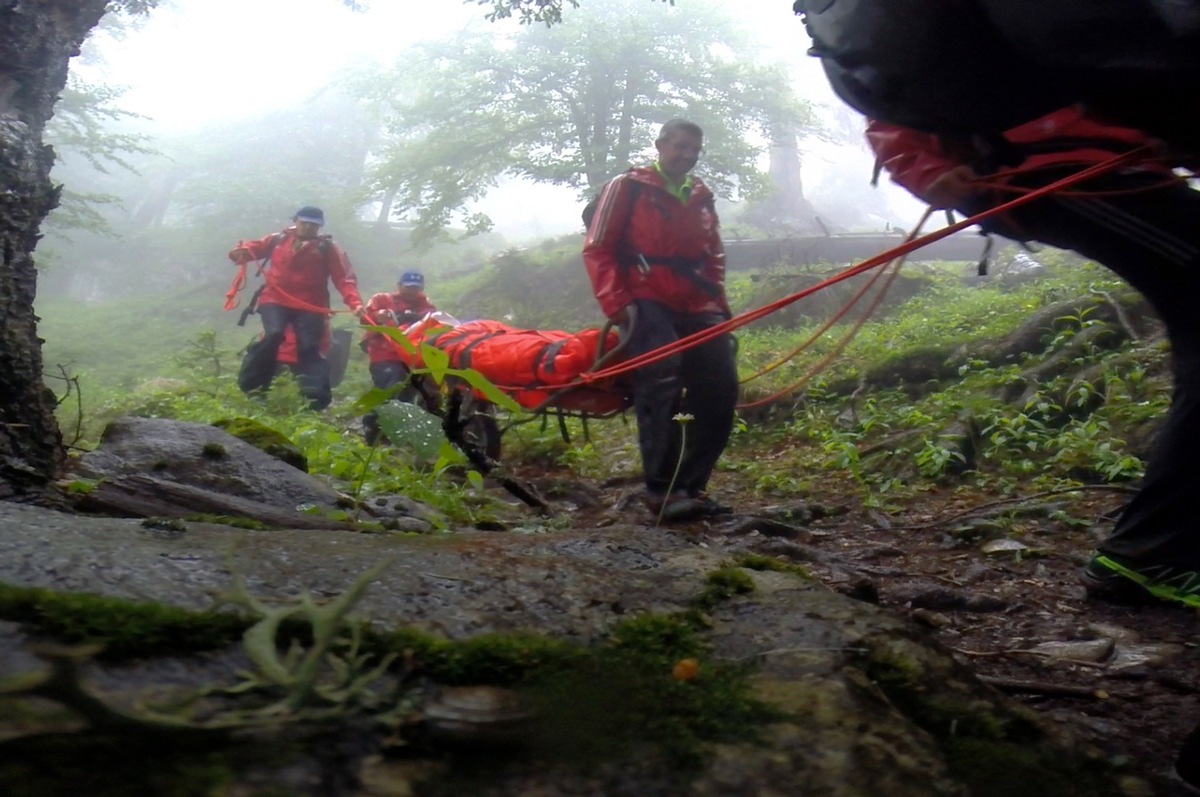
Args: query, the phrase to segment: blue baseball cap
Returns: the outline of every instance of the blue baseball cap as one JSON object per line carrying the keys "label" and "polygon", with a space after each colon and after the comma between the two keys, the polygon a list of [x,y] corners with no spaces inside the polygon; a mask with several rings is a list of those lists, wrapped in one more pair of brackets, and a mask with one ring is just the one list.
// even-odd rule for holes
{"label": "blue baseball cap", "polygon": [[293,221],[313,223],[319,225],[323,225],[325,221],[323,212],[320,208],[312,206],[306,206],[299,209],[293,216]]}
{"label": "blue baseball cap", "polygon": [[408,286],[423,287],[425,282],[424,278],[422,273],[415,271],[406,271],[401,274],[398,281],[399,285],[404,286]]}

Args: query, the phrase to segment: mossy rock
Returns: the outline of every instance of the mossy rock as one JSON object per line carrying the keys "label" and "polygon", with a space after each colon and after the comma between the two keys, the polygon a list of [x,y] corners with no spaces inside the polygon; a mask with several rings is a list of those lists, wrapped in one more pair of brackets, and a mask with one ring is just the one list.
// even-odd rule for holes
{"label": "mossy rock", "polygon": [[249,418],[240,417],[215,421],[212,425],[274,457],[306,473],[308,472],[308,463],[305,455],[288,437],[276,430]]}

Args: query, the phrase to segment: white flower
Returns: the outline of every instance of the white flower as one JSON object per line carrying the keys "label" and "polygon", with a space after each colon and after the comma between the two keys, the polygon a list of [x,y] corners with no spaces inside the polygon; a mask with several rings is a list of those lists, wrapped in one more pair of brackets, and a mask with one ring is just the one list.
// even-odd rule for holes
{"label": "white flower", "polygon": [[695,419],[693,414],[687,413],[678,413],[673,416],[673,420],[682,424],[685,424]]}

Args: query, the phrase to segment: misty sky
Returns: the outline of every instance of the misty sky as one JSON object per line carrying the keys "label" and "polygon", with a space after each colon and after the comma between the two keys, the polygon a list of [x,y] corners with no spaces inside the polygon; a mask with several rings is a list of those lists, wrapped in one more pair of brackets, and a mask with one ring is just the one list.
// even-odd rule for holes
{"label": "misty sky", "polygon": [[[119,41],[100,36],[94,43],[103,63],[72,65],[88,78],[128,88],[120,106],[149,117],[149,133],[177,134],[215,122],[252,121],[258,113],[300,103],[347,65],[366,60],[391,61],[417,39],[441,37],[470,25],[487,26],[484,7],[463,5],[459,0],[371,0],[366,12],[352,12],[338,0],[168,0]],[[512,239],[556,234],[578,229],[578,207],[573,191],[549,186],[502,186],[478,206],[494,218],[497,230]],[[803,55],[809,43],[799,20],[792,14],[790,0],[736,0],[737,13],[747,19],[764,44],[765,54],[794,65],[801,95],[818,103],[837,104],[815,59]],[[852,172],[841,176],[840,185],[867,183],[872,160],[863,148],[807,143],[803,177],[807,195],[819,205],[822,184],[834,178],[834,168]],[[883,188],[900,225],[913,224],[922,206],[896,187]],[[688,0],[677,0],[677,5],[685,10]]]}

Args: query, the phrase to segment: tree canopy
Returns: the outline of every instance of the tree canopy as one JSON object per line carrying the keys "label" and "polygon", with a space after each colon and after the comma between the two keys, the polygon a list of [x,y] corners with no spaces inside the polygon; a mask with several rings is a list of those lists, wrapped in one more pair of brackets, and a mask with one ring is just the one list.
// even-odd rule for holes
{"label": "tree canopy", "polygon": [[[575,9],[579,7],[579,0],[463,0],[469,4],[473,2],[478,5],[491,7],[488,17],[491,21],[510,18],[516,16],[522,24],[538,22],[551,25],[562,21],[562,12],[565,4]],[[673,5],[675,0],[659,0]]]}
{"label": "tree canopy", "polygon": [[414,222],[419,236],[429,237],[453,221],[472,230],[487,229],[490,220],[463,210],[504,178],[518,178],[594,191],[615,173],[653,156],[652,143],[660,124],[673,117],[687,117],[706,130],[706,150],[699,171],[719,194],[729,197],[752,196],[766,188],[766,177],[756,164],[773,127],[802,126],[811,120],[809,107],[793,95],[783,68],[756,63],[754,41],[712,2],[690,4],[687,13],[667,7],[652,7],[644,0],[613,0],[584,6],[565,23],[549,28],[529,25],[506,37],[490,31],[417,46],[389,71],[359,77],[357,91],[376,105],[385,123],[384,137],[368,182],[373,198],[389,206],[393,216]]}

